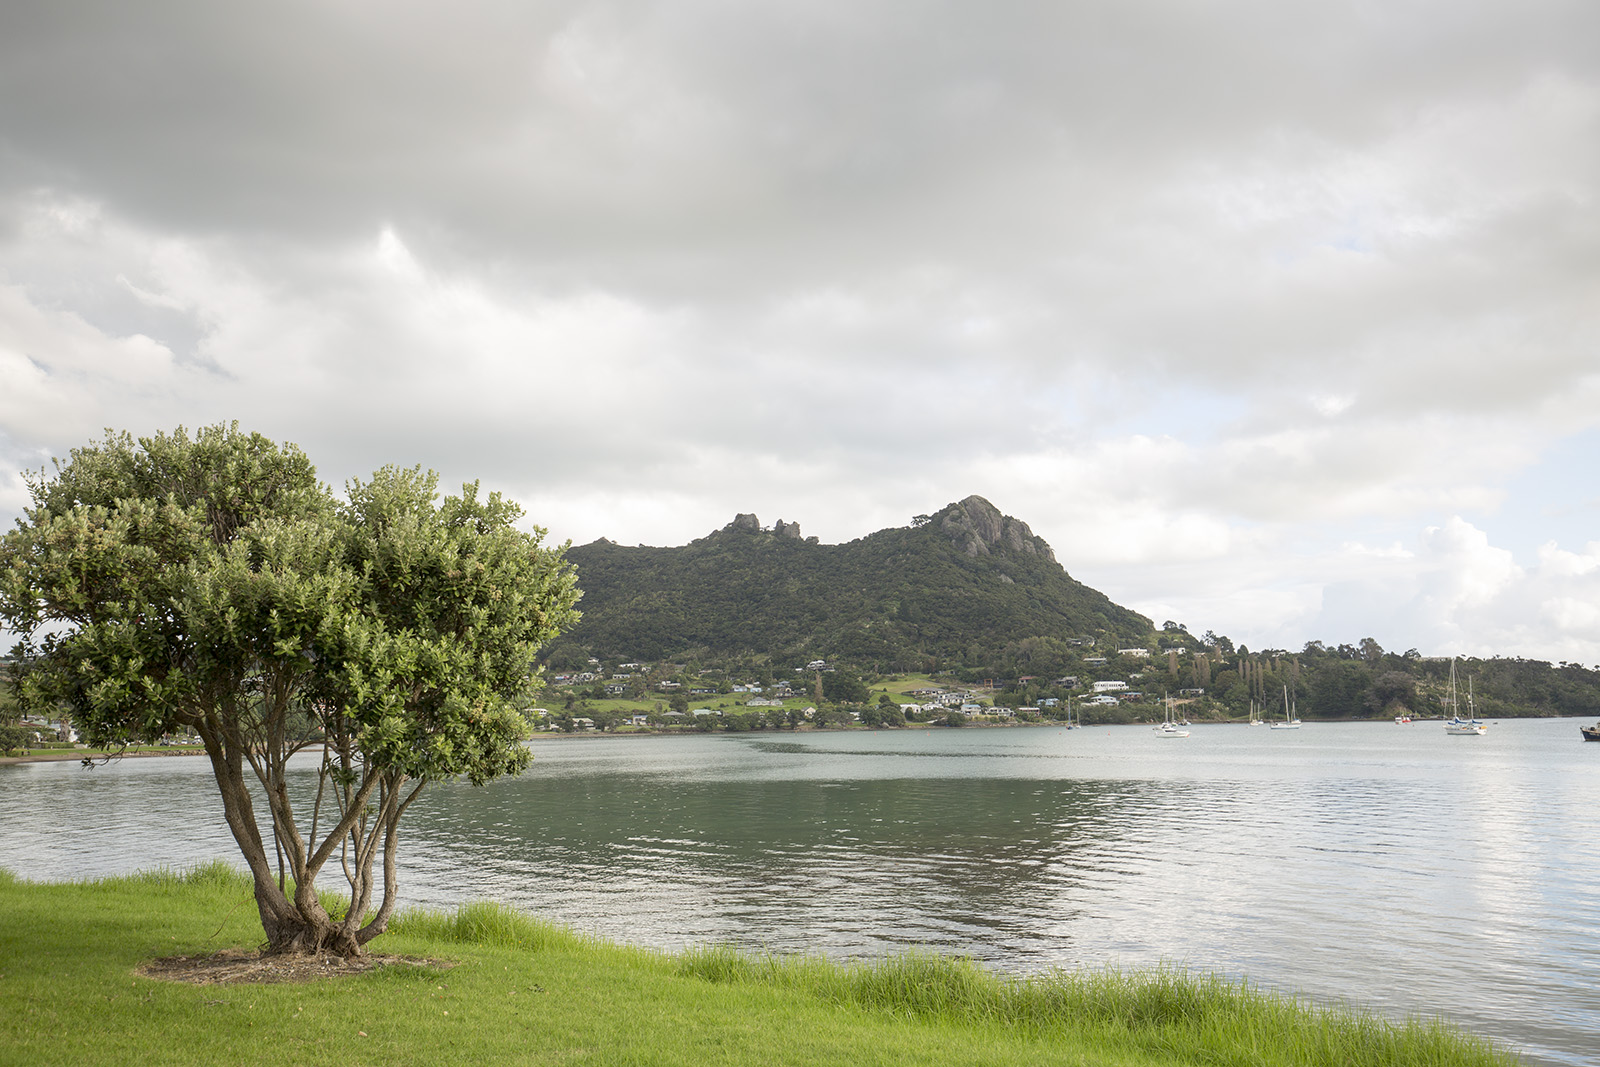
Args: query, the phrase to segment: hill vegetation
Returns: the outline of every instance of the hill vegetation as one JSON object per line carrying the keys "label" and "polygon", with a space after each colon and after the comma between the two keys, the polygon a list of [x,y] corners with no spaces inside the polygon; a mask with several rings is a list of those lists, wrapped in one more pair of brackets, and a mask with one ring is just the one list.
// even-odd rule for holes
{"label": "hill vegetation", "polygon": [[603,540],[568,550],[584,588],[583,618],[552,651],[553,666],[591,655],[604,659],[722,659],[756,654],[777,666],[801,665],[814,658],[840,659],[879,671],[924,670],[999,662],[1009,650],[1029,643],[1053,648],[1064,658],[1071,648],[1149,643],[1155,633],[1149,620],[1068,576],[1042,538],[980,497],[972,496],[903,527],[883,530],[842,545],[823,545],[781,520],[768,530],[752,515],[739,515],[730,525],[679,548],[627,547]]}
{"label": "hill vegetation", "polygon": [[[1148,719],[1164,693],[1180,695],[1189,718],[1245,718],[1253,702],[1265,717],[1281,715],[1286,698],[1304,718],[1331,719],[1445,715],[1449,660],[1386,650],[1370,637],[1352,645],[1310,641],[1299,650],[1251,650],[1209,631],[1198,637],[1177,621],[1153,622],[1072,578],[1025,522],[1003,514],[985,499],[973,495],[902,527],[883,530],[842,545],[823,545],[783,520],[765,529],[754,515],[741,515],[721,530],[677,548],[627,547],[603,540],[568,550],[584,591],[582,620],[548,651],[551,670],[593,673],[594,699],[606,696],[606,674],[625,662],[636,665],[611,695],[632,697],[643,711],[675,687],[784,682],[796,687],[796,706],[756,716],[740,728],[788,728],[801,724],[799,704],[867,701],[832,676],[796,671],[816,659],[877,686],[887,678],[923,675],[949,686],[981,686],[984,705],[1042,709],[1041,717],[1063,716],[1071,696],[1086,722]],[[1600,715],[1600,670],[1517,658],[1461,660],[1459,709],[1464,713],[1469,682],[1479,716]],[[1085,707],[1095,681],[1127,682],[1111,701]],[[599,709],[567,699],[568,711],[582,715]]]}

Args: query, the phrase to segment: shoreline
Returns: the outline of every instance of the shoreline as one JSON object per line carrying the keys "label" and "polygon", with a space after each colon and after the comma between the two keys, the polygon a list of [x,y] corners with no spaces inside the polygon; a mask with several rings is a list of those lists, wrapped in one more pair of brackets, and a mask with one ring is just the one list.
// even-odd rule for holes
{"label": "shoreline", "polygon": [[[51,750],[35,752],[25,756],[0,756],[0,766],[26,763],[77,761],[91,759],[163,758],[205,756],[204,748],[178,748],[170,750],[147,750],[116,753],[99,750]],[[525,744],[546,740],[569,740],[587,738],[608,738],[698,736],[708,733],[729,733],[729,731],[700,731],[681,729],[636,729],[625,732],[590,730],[571,732],[540,732],[525,738]],[[732,733],[787,734],[902,731],[909,730],[952,729],[928,723],[908,723],[902,727],[807,727],[789,730],[736,731]],[[1067,728],[1061,721],[1043,722],[970,722],[958,729]],[[1343,719],[1309,720],[1308,723],[1336,724],[1347,723],[1392,724],[1392,719]],[[1079,729],[1099,726],[1150,726],[1159,720],[1142,720],[1129,723],[1100,723]],[[1192,725],[1249,725],[1236,720],[1197,720]],[[1510,716],[1491,720],[1560,718],[1587,719],[1586,716]],[[1447,721],[1440,718],[1414,718],[1406,725]]]}
{"label": "shoreline", "polygon": [[43,762],[81,761],[85,759],[117,759],[154,757],[163,758],[206,755],[203,748],[184,748],[170,751],[142,751],[117,753],[100,750],[52,750],[33,752],[25,756],[0,756],[0,765]]}

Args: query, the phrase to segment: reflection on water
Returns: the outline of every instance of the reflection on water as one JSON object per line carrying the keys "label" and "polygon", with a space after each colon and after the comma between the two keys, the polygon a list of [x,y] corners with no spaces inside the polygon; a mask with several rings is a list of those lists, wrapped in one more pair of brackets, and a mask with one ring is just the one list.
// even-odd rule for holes
{"label": "reflection on water", "polygon": [[[436,786],[412,809],[402,856],[406,900],[436,905],[489,896],[604,936],[668,948],[714,941],[793,952],[875,956],[912,944],[966,953],[1013,973],[1076,965],[1182,963],[1329,1000],[1346,999],[1396,1015],[1439,1013],[1525,1050],[1535,1062],[1581,1064],[1600,1043],[1600,955],[1592,934],[1600,893],[1595,884],[1599,746],[1583,746],[1572,721],[1500,722],[1484,738],[1445,738],[1436,725],[1312,725],[1293,733],[1199,726],[1188,741],[1157,740],[1141,727],[540,740],[530,773],[480,790],[458,782]],[[31,879],[75,877],[232,854],[204,760],[133,760],[88,772],[68,763],[0,767],[0,863]]]}

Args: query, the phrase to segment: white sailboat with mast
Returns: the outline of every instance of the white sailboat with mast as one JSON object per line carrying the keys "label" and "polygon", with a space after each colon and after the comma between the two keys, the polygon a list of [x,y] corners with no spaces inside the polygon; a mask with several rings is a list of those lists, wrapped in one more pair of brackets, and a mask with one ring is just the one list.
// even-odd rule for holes
{"label": "white sailboat with mast", "polygon": [[1444,723],[1446,734],[1452,736],[1480,736],[1486,734],[1487,726],[1476,718],[1471,689],[1471,679],[1469,679],[1469,702],[1468,716],[1465,720],[1460,717],[1457,699],[1457,687],[1455,661],[1452,657],[1451,663],[1449,689],[1445,704],[1452,717]]}
{"label": "white sailboat with mast", "polygon": [[1181,728],[1175,720],[1173,707],[1172,698],[1164,695],[1165,707],[1165,722],[1153,728],[1154,732],[1158,737],[1169,738],[1185,738],[1190,736],[1190,731]]}
{"label": "white sailboat with mast", "polygon": [[1286,685],[1283,690],[1284,700],[1284,722],[1272,722],[1270,729],[1277,730],[1298,729],[1302,723],[1294,712]]}

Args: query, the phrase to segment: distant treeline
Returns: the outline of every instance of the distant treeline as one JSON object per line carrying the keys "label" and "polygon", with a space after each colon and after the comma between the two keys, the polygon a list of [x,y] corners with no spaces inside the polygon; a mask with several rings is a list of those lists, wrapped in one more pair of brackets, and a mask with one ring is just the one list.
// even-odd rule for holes
{"label": "distant treeline", "polygon": [[[1314,640],[1297,653],[1280,650],[1252,651],[1209,633],[1182,651],[1158,651],[1149,659],[1112,655],[1101,665],[1078,656],[1078,669],[1025,678],[1015,674],[1004,683],[1003,700],[1027,704],[1081,690],[1095,679],[1124,679],[1147,699],[1169,693],[1199,694],[1199,706],[1233,717],[1247,716],[1253,701],[1265,717],[1280,715],[1287,698],[1301,717],[1321,719],[1387,718],[1399,715],[1436,717],[1469,710],[1469,700],[1479,717],[1600,715],[1600,672],[1579,665],[1515,658],[1463,658],[1456,661],[1458,709],[1447,709],[1451,660],[1421,656],[1415,649],[1403,653],[1387,652],[1369,637],[1357,645],[1329,646]],[[1077,687],[1059,684],[1076,674]]]}

